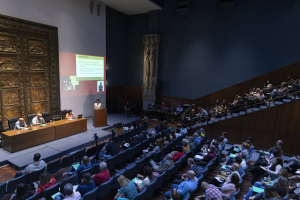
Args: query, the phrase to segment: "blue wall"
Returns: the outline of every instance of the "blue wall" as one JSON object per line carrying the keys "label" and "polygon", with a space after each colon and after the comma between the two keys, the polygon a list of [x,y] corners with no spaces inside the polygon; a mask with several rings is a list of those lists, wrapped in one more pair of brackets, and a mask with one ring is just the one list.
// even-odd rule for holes
{"label": "blue wall", "polygon": [[[127,43],[128,47],[127,62],[127,85],[142,86],[143,44],[142,35],[147,33],[157,33],[161,35],[159,59],[159,79],[162,83],[162,95],[167,96],[186,98],[197,98],[283,67],[300,61],[300,2],[293,0],[286,1],[264,0],[249,0],[236,0],[236,7],[230,10],[219,10],[218,5],[219,0],[190,0],[190,13],[186,15],[177,15],[175,11],[175,1],[167,0],[161,0],[162,10],[151,12],[147,14],[132,16],[128,17]],[[107,39],[109,34],[110,9],[107,9]],[[108,48],[116,48],[108,42],[107,47],[107,60],[111,59]],[[120,66],[114,66],[119,71]],[[124,41],[118,42],[127,45]],[[120,72],[125,73],[121,68]],[[125,62],[121,61],[119,65]],[[114,26],[118,25],[117,21]]]}

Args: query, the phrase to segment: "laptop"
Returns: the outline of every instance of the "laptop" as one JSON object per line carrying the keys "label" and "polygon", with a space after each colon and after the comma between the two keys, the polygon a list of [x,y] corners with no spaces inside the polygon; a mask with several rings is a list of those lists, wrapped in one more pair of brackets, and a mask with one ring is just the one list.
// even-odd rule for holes
{"label": "laptop", "polygon": [[83,114],[79,114],[78,117],[78,119],[81,119]]}

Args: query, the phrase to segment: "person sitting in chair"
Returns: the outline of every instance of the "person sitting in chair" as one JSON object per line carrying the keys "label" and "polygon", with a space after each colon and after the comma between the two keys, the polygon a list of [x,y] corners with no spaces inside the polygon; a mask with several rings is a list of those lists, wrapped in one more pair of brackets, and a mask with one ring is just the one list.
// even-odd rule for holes
{"label": "person sitting in chair", "polygon": [[29,165],[23,170],[16,173],[15,178],[16,178],[24,174],[29,174],[35,171],[41,170],[42,169],[46,167],[48,165],[42,160],[40,160],[41,156],[39,153],[35,153],[37,154],[34,154],[33,163]]}
{"label": "person sitting in chair", "polygon": [[42,114],[40,113],[38,113],[37,116],[32,119],[31,126],[33,126],[43,124],[45,123],[45,121],[42,117]]}
{"label": "person sitting in chair", "polygon": [[65,118],[65,119],[69,120],[67,119],[75,119],[74,115],[71,109],[69,110],[68,111]]}
{"label": "person sitting in chair", "polygon": [[27,125],[24,119],[23,118],[19,118],[19,121],[17,121],[14,128],[15,130],[18,129],[22,129],[27,127]]}

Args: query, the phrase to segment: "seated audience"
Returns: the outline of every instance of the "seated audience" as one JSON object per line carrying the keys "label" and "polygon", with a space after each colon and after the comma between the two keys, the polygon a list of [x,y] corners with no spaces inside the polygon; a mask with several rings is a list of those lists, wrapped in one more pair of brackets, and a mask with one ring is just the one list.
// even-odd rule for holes
{"label": "seated audience", "polygon": [[107,168],[107,163],[105,162],[101,162],[99,166],[100,173],[97,174],[92,176],[93,179],[96,187],[100,186],[101,184],[106,182],[110,180],[110,173],[108,169]]}
{"label": "seated audience", "polygon": [[191,150],[190,149],[190,148],[188,140],[184,139],[183,138],[182,144],[183,152],[186,153]]}
{"label": "seated audience", "polygon": [[[201,174],[199,170],[199,166],[196,165],[194,160],[193,158],[189,158],[187,162],[187,163],[189,167],[189,171],[193,171],[195,173],[195,177],[199,178],[201,175]],[[175,184],[179,184],[186,180],[187,176],[187,174],[179,174],[175,177],[177,178],[172,182]]]}
{"label": "seated audience", "polygon": [[132,137],[132,141],[130,143],[130,147],[133,147],[140,143],[140,140],[138,135],[134,136],[136,137]]}
{"label": "seated audience", "polygon": [[[160,138],[155,141],[156,145],[151,152],[148,153],[156,153],[162,150],[164,146],[164,142],[163,138]],[[150,145],[151,147],[151,144]]]}
{"label": "seated audience", "polygon": [[[177,190],[177,191],[181,197],[185,196],[188,192],[189,193],[193,191],[197,188],[198,182],[198,178],[195,177],[195,172],[190,170],[186,175],[186,180],[178,185],[177,184],[173,184],[171,187],[171,189],[172,191],[175,187]],[[169,191],[165,193],[166,198],[169,199],[171,194],[171,191]]]}
{"label": "seated audience", "polygon": [[197,132],[193,134],[194,140],[194,145],[196,146],[200,144],[201,142],[201,141]]}
{"label": "seated audience", "polygon": [[67,183],[64,187],[64,193],[65,197],[64,200],[79,200],[81,197],[81,195],[78,191],[74,191],[73,186],[71,183]]}
{"label": "seated audience", "polygon": [[202,160],[197,163],[202,166],[206,166],[208,162],[215,158],[216,154],[216,147],[213,145],[211,145],[210,147],[210,151],[206,154],[206,156],[204,152],[203,153],[204,156]]}
{"label": "seated audience", "polygon": [[171,191],[170,198],[169,200],[181,200],[182,199],[180,195],[177,190],[177,188],[175,188]]}
{"label": "seated audience", "polygon": [[179,158],[183,157],[184,155],[184,153],[182,147],[179,146],[175,148],[172,148],[173,152],[172,150],[173,157],[173,161],[174,163],[179,160]]}
{"label": "seated audience", "polygon": [[51,177],[51,175],[47,173],[42,173],[39,177],[39,185],[36,189],[36,192],[34,193],[39,193],[41,194],[44,190],[53,186],[57,183],[56,182],[55,178]]}
{"label": "seated audience", "polygon": [[76,170],[72,167],[72,172],[68,172],[68,175],[72,175],[76,173],[80,173],[82,171],[92,167],[92,165],[90,161],[89,157],[85,156],[82,158],[82,160],[80,164]]}
{"label": "seated audience", "polygon": [[186,124],[183,124],[183,126],[180,130],[180,134],[183,135],[188,133],[187,129],[186,128]]}
{"label": "seated audience", "polygon": [[80,193],[81,195],[82,196],[87,193],[93,190],[94,188],[95,190],[95,184],[93,179],[90,173],[84,173],[81,182],[77,188],[76,191]]}
{"label": "seated audience", "polygon": [[24,119],[23,118],[19,118],[19,119],[15,124],[14,130],[15,128],[15,130],[18,129],[23,129],[28,127]]}
{"label": "seated audience", "polygon": [[142,131],[140,135],[139,136],[140,142],[142,142],[146,140],[147,140],[147,132],[146,131]]}
{"label": "seated audience", "polygon": [[45,162],[42,160],[40,160],[41,156],[39,153],[35,153],[37,154],[34,154],[33,163],[29,165],[23,170],[16,173],[15,178],[20,176],[24,174],[30,174],[32,172],[40,170],[46,167],[47,166]]}
{"label": "seated audience", "polygon": [[174,165],[173,158],[173,156],[171,152],[170,154],[169,154],[164,158],[164,162],[162,164],[158,165],[152,160],[150,160],[150,164],[154,171],[158,172],[160,174],[164,172],[164,171],[168,169],[172,166]]}
{"label": "seated audience", "polygon": [[206,183],[208,182],[203,181],[201,184],[201,188],[205,191],[205,195],[199,196],[194,199],[196,200],[222,200],[222,192],[215,186],[211,184]]}
{"label": "seated audience", "polygon": [[149,184],[153,181],[155,177],[153,175],[153,169],[152,171],[151,167],[147,166],[145,166],[143,170],[144,174],[144,176],[143,176],[139,174],[138,173],[137,177],[143,179],[142,183],[140,184],[142,185],[138,185],[138,189],[141,191],[142,190]]}
{"label": "seated audience", "polygon": [[125,199],[131,200],[138,194],[137,190],[133,181],[127,179],[125,176],[122,175],[117,179],[121,187],[118,191],[118,192],[114,198],[116,200],[120,197],[123,198],[127,198]]}
{"label": "seated audience", "polygon": [[265,188],[263,193],[258,193],[258,194],[254,196],[249,198],[249,200],[261,200],[259,199],[270,200],[281,199],[280,195],[276,192],[275,188],[272,187],[267,185]]}
{"label": "seated audience", "polygon": [[160,130],[160,128],[158,124],[155,125],[155,130],[156,134],[159,134]]}
{"label": "seated audience", "polygon": [[191,149],[195,147],[194,141],[194,137],[193,136],[189,136],[191,137],[188,137],[189,143],[189,145]]}
{"label": "seated audience", "polygon": [[225,182],[221,188],[221,189],[223,200],[229,200],[230,196],[234,193],[239,189],[239,179],[238,175],[234,174],[233,174],[231,178],[231,181],[227,182]]}
{"label": "seated audience", "polygon": [[176,139],[177,138],[174,130],[172,129],[170,130],[170,134],[172,137],[172,139]]}
{"label": "seated audience", "polygon": [[108,141],[108,146],[106,148],[106,155],[109,155],[114,156],[120,152],[120,149],[118,145],[111,139]]}
{"label": "seated audience", "polygon": [[176,112],[179,114],[181,114],[183,111],[182,105],[179,105],[179,107],[177,107]]}
{"label": "seated audience", "polygon": [[45,121],[42,117],[42,114],[40,113],[38,113],[37,116],[32,119],[31,126],[39,125],[45,123]]}
{"label": "seated audience", "polygon": [[34,195],[34,192],[36,191],[28,190],[30,189],[26,186],[27,185],[23,183],[19,183],[17,186],[15,191],[11,197],[10,200],[24,200],[29,198]]}

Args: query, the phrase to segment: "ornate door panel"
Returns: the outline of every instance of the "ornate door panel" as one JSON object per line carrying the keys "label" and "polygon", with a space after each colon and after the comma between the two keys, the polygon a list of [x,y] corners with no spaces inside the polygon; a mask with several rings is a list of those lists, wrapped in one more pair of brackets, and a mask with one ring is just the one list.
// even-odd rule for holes
{"label": "ornate door panel", "polygon": [[49,26],[21,20],[1,15],[0,16],[0,103],[0,118],[7,127],[7,119],[14,117],[22,117],[27,119],[28,114],[48,111],[52,115],[56,115],[60,114],[59,76],[58,57],[58,45],[57,28]]}

